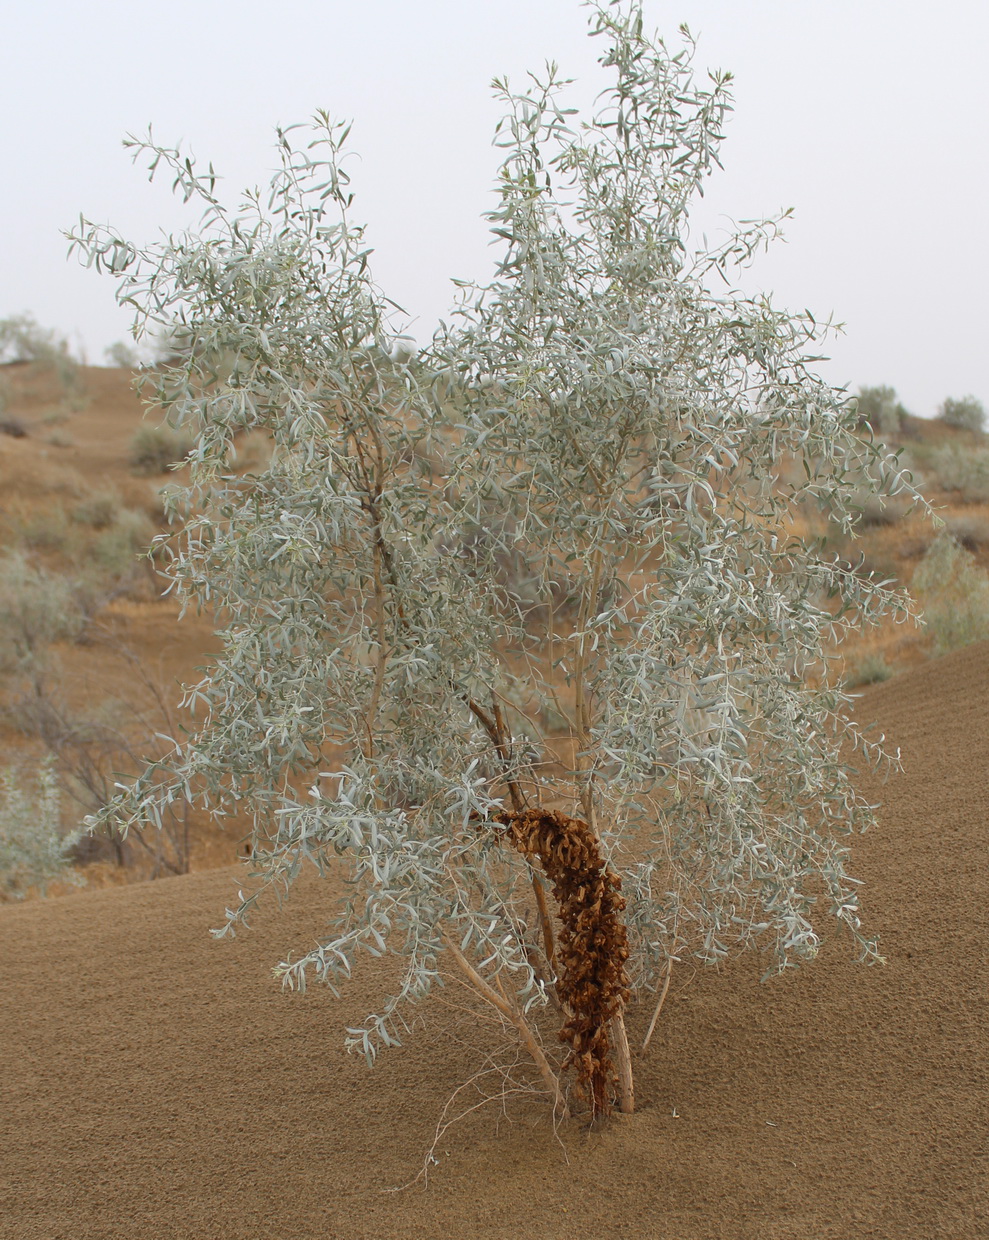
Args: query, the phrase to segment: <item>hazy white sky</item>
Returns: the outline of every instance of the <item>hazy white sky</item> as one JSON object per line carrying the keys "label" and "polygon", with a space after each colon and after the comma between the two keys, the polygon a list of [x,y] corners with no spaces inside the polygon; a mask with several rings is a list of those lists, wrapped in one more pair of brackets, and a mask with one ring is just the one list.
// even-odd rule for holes
{"label": "hazy white sky", "polygon": [[[496,73],[516,80],[551,58],[578,80],[573,101],[584,108],[608,81],[596,63],[601,41],[586,38],[586,12],[576,0],[202,0],[86,0],[6,1],[0,81],[0,317],[26,310],[68,334],[98,362],[106,344],[125,337],[130,318],[114,305],[112,281],[67,263],[61,234],[82,212],[95,221],[111,221],[138,244],[190,221],[162,185],[150,186],[119,145],[124,134],[153,127],[162,141],[186,143],[226,177],[229,195],[268,176],[273,126],[307,119],[318,106],[354,122],[356,216],[368,222],[377,282],[417,320],[412,331],[424,340],[451,303],[449,277],[486,278],[493,260],[485,221],[498,155],[490,140],[499,112],[488,85]],[[846,323],[823,370],[835,383],[895,385],[908,408],[928,416],[945,395],[972,392],[989,404],[986,209],[989,193],[985,135],[989,118],[989,8],[983,0],[645,0],[646,18],[673,41],[682,20],[699,36],[698,66],[732,69],[737,103],[723,151],[726,169],[710,183],[700,223],[712,238],[732,219],[751,218],[793,206],[787,238],[749,274],[748,287],[772,290],[780,303]]]}

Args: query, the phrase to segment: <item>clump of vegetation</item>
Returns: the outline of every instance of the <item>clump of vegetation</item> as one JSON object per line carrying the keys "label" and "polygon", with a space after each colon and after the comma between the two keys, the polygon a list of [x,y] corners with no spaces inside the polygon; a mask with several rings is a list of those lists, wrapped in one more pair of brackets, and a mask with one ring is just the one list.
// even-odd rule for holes
{"label": "clump of vegetation", "polygon": [[4,434],[12,438],[25,438],[28,433],[26,426],[22,420],[13,416],[0,414],[0,433]]}
{"label": "clump of vegetation", "polygon": [[846,677],[845,684],[848,689],[884,682],[891,678],[894,673],[882,653],[871,653],[860,660]]}
{"label": "clump of vegetation", "polygon": [[71,525],[62,504],[53,504],[35,509],[14,524],[19,544],[33,551],[53,553],[63,553],[67,551],[70,540]]}
{"label": "clump of vegetation", "polygon": [[97,566],[113,579],[118,580],[124,578],[135,569],[141,556],[146,554],[156,531],[150,520],[144,513],[124,508],[108,526],[103,528],[92,548],[92,557]]}
{"label": "clump of vegetation", "polygon": [[981,401],[973,396],[969,395],[961,398],[947,398],[938,409],[937,416],[939,420],[956,429],[978,432],[984,430],[986,425],[986,411]]}
{"label": "clump of vegetation", "polygon": [[856,512],[856,527],[862,529],[888,527],[897,524],[910,511],[913,502],[910,496],[901,494],[893,496],[878,494],[874,491],[861,490],[853,499],[853,508]]}
{"label": "clump of vegetation", "polygon": [[946,491],[957,492],[964,501],[974,503],[989,501],[989,446],[965,445],[954,443],[941,444],[931,451],[928,458],[929,467],[940,486]]}
{"label": "clump of vegetation", "polygon": [[41,327],[32,316],[26,314],[0,320],[0,362],[27,362],[39,369],[52,369],[64,394],[64,405],[72,411],[85,407],[86,400],[81,368],[72,355],[68,342],[55,331]]}
{"label": "clump of vegetation", "polygon": [[138,351],[134,346],[123,341],[116,341],[104,349],[104,356],[108,365],[123,369],[138,369],[141,365],[141,360]]}
{"label": "clump of vegetation", "polygon": [[948,531],[957,542],[968,551],[975,553],[989,546],[989,518],[978,516],[964,516],[948,519],[947,524]]}
{"label": "clump of vegetation", "polygon": [[931,545],[914,573],[912,590],[923,606],[925,622],[934,636],[936,652],[941,653],[989,637],[989,575],[979,567],[973,555],[965,549],[946,531],[942,531]]}
{"label": "clump of vegetation", "polygon": [[72,512],[72,518],[75,523],[97,530],[104,530],[114,523],[122,507],[122,501],[115,491],[105,489],[88,494],[77,503]]}
{"label": "clump of vegetation", "polygon": [[[101,812],[113,798],[125,773],[140,771],[153,754],[168,750],[167,736],[176,732],[176,722],[161,688],[135,653],[111,641],[108,649],[131,669],[134,693],[126,699],[108,699],[81,712],[69,708],[52,678],[38,677],[25,693],[9,695],[4,713],[10,725],[45,746],[70,797],[87,813]],[[88,836],[77,846],[77,854],[87,860],[109,853],[119,866],[143,864],[149,878],[189,872],[192,810],[189,799],[179,794],[165,806],[156,832],[136,833],[127,841],[111,831]],[[165,760],[158,777],[164,780],[170,767]]]}
{"label": "clump of vegetation", "polygon": [[[103,530],[93,548],[101,565],[98,583],[83,577],[77,582],[29,561],[22,552],[8,552],[0,558],[0,674],[3,678],[0,708],[4,723],[45,746],[69,794],[88,812],[99,811],[113,798],[121,773],[139,771],[150,756],[162,749],[162,738],[179,732],[163,692],[134,653],[109,641],[108,648],[128,664],[135,692],[133,701],[89,709],[82,714],[68,708],[61,693],[56,643],[78,639],[92,628],[91,615],[105,599],[109,581],[123,578],[133,569],[137,549],[146,543],[149,532],[146,516],[125,511]],[[151,874],[187,872],[189,862],[191,806],[181,795],[165,806],[157,836],[141,836],[130,851],[119,839],[106,842],[120,865],[131,859],[145,861]],[[30,838],[18,827],[16,849],[28,856]],[[52,832],[39,826],[38,841],[52,840]]]}
{"label": "clump of vegetation", "polygon": [[167,425],[143,425],[135,433],[131,442],[130,460],[134,471],[147,476],[163,473],[184,460],[192,446],[192,439],[188,434]]}
{"label": "clump of vegetation", "polygon": [[67,881],[78,885],[85,881],[72,867],[71,853],[82,837],[80,829],[64,834],[61,827],[61,798],[53,758],[47,757],[40,763],[35,776],[33,789],[23,787],[21,773],[10,766],[0,772],[0,899],[22,899],[30,888],[37,888],[43,897],[52,881]]}
{"label": "clump of vegetation", "polygon": [[902,404],[898,401],[895,389],[889,386],[865,386],[860,388],[857,400],[857,409],[860,421],[864,425],[868,425],[881,438],[893,437],[901,431],[905,419],[909,416]]}
{"label": "clump of vegetation", "polygon": [[55,642],[78,639],[86,623],[71,581],[32,562],[20,551],[9,551],[0,556],[0,670],[9,671],[26,668]]}

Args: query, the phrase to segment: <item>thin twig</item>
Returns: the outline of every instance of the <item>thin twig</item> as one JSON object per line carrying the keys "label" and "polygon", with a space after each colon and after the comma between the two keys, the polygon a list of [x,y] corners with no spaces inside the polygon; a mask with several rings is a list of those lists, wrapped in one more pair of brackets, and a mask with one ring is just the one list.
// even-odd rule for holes
{"label": "thin twig", "polygon": [[673,959],[671,956],[667,961],[665,978],[650,1024],[642,1045],[642,1053],[647,1050],[668,992],[671,980],[673,963]]}
{"label": "thin twig", "polygon": [[444,933],[443,941],[459,966],[482,997],[504,1015],[514,1025],[540,1073],[553,1099],[555,1113],[559,1113],[564,1118],[569,1118],[569,1109],[561,1090],[559,1081],[530,1027],[520,1012],[482,978],[451,939]]}

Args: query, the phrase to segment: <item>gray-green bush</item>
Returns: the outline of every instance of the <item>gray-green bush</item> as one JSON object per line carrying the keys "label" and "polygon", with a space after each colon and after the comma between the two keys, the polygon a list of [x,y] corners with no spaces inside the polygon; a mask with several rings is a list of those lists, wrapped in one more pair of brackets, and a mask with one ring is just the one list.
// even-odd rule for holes
{"label": "gray-green bush", "polygon": [[979,567],[973,555],[965,549],[946,531],[942,531],[929,548],[914,573],[911,588],[923,607],[925,621],[934,636],[936,650],[940,653],[989,637],[989,574]]}
{"label": "gray-green bush", "polygon": [[895,389],[889,386],[866,386],[860,388],[857,400],[859,418],[866,423],[882,438],[896,436],[901,430],[904,420],[908,415],[902,404],[898,401]]}
{"label": "gray-green bush", "polygon": [[92,559],[102,572],[115,582],[139,570],[141,558],[146,555],[156,533],[155,527],[144,513],[123,508],[117,515],[115,521],[101,531],[92,548]]}
{"label": "gray-green bush", "polygon": [[30,314],[24,314],[0,320],[0,362],[30,362],[37,366],[53,370],[63,391],[65,405],[70,409],[83,408],[86,402],[83,379],[79,364],[72,355],[68,342],[54,330],[41,327]]}
{"label": "gray-green bush", "polygon": [[986,425],[986,412],[982,402],[970,395],[960,398],[947,398],[938,409],[937,417],[953,428],[973,431],[982,431]]}
{"label": "gray-green bush", "polygon": [[167,425],[143,425],[135,433],[131,441],[130,460],[135,472],[147,475],[165,473],[174,465],[182,461],[192,447],[192,439],[188,434]]}
{"label": "gray-green bush", "polygon": [[881,653],[873,653],[865,656],[856,663],[846,677],[845,688],[852,689],[884,682],[893,676],[893,670]]}
{"label": "gray-green bush", "polygon": [[82,837],[80,829],[64,834],[61,828],[61,799],[53,759],[45,758],[38,767],[33,782],[35,787],[24,787],[23,774],[10,766],[0,772],[0,899],[21,899],[34,887],[44,896],[50,883],[57,881],[80,883],[85,881],[71,866],[71,853]]}
{"label": "gray-green bush", "polygon": [[[417,357],[400,353],[353,208],[344,159],[348,128],[320,115],[300,140],[279,132],[280,165],[267,191],[230,210],[217,197],[214,173],[151,141],[132,145],[204,209],[203,229],[142,250],[109,229],[83,224],[72,243],[155,323],[181,317],[192,343],[181,364],[163,370],[158,391],[174,423],[195,428],[189,485],[173,503],[186,522],[171,543],[170,575],[181,599],[215,609],[223,650],[186,702],[203,710],[185,738],[98,819],[128,829],[159,821],[172,796],[190,794],[219,818],[236,809],[251,814],[254,885],[229,914],[228,931],[243,921],[266,888],[288,886],[304,864],[342,868],[351,883],[328,934],[310,951],[278,968],[286,984],[303,988],[310,973],[334,986],[367,954],[395,953],[404,964],[397,990],[348,1040],[369,1058],[401,1037],[404,1005],[428,995],[445,967],[457,968],[520,1030],[558,1104],[561,1091],[525,1015],[556,987],[566,1010],[562,1035],[595,1111],[607,1110],[616,1061],[621,1106],[631,1109],[632,1077],[622,1014],[631,990],[660,989],[674,960],[721,961],[738,947],[765,947],[774,972],[816,955],[824,908],[870,959],[877,951],[859,924],[858,883],[847,874],[848,835],[871,822],[871,808],[854,787],[842,747],[849,740],[871,762],[883,756],[850,722],[828,651],[844,631],[909,606],[907,601],[788,533],[794,502],[822,505],[849,534],[859,485],[892,494],[910,489],[894,461],[860,438],[855,403],[813,372],[821,331],[814,319],[731,293],[733,272],[776,234],[777,220],[751,226],[715,251],[695,255],[687,244],[688,212],[717,161],[730,96],[728,76],[693,77],[690,42],[674,53],[644,31],[641,10],[600,3],[590,9],[614,84],[587,126],[572,121],[555,67],[520,93],[495,83],[506,113],[497,135],[505,156],[489,221],[502,253],[493,282],[465,290],[458,314]],[[255,477],[231,476],[235,437],[255,428],[271,436],[272,458]],[[782,491],[776,478],[787,455],[805,466]],[[545,873],[562,901],[555,918],[546,915]]]}
{"label": "gray-green bush", "polygon": [[947,491],[958,492],[963,500],[974,503],[989,501],[989,446],[984,447],[949,443],[937,447],[929,455],[929,467],[940,486]]}
{"label": "gray-green bush", "polygon": [[84,627],[85,619],[71,581],[29,561],[23,552],[13,551],[0,555],[0,671],[27,670],[56,641],[77,639]]}

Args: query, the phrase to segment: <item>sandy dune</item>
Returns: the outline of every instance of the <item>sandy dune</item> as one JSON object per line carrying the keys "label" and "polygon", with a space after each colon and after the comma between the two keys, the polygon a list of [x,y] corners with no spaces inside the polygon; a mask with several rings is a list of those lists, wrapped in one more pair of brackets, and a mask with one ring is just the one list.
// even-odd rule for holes
{"label": "sandy dune", "polygon": [[[902,747],[907,770],[884,789],[881,829],[856,842],[855,872],[867,880],[865,911],[889,958],[884,969],[855,966],[843,941],[830,942],[814,966],[760,987],[758,961],[743,959],[722,972],[680,970],[648,1057],[638,1065],[641,1111],[597,1134],[574,1126],[555,1139],[541,1102],[524,1098],[479,1110],[444,1135],[428,1187],[387,1192],[416,1174],[452,1086],[484,1065],[484,1052],[496,1044],[483,1021],[431,1003],[426,1022],[371,1072],[343,1052],[341,1028],[374,1007],[388,976],[369,968],[338,1003],[322,989],[302,998],[281,993],[269,965],[319,932],[327,888],[307,880],[284,910],[268,909],[251,933],[230,943],[209,938],[238,880],[232,869],[0,909],[0,1236],[18,1240],[219,1240],[474,1240],[574,1240],[582,1236],[699,1240],[961,1240],[989,1236],[989,946],[986,941],[989,825],[989,645],[981,644],[906,674],[868,693],[859,708]],[[649,1012],[634,1012],[633,1029],[640,1039]]]}

